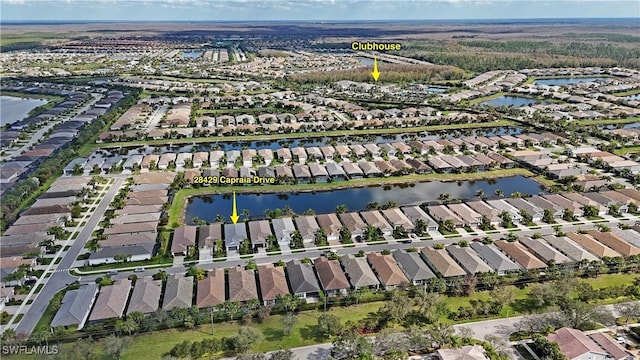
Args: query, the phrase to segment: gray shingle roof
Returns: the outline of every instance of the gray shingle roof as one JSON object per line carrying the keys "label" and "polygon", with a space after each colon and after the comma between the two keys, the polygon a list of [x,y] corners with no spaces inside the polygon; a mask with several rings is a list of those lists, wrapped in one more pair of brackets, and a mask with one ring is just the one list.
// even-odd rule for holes
{"label": "gray shingle roof", "polygon": [[150,276],[136,281],[127,310],[127,315],[133,312],[138,311],[144,313],[151,313],[158,310],[162,289],[162,282],[159,280],[153,280]]}
{"label": "gray shingle roof", "polygon": [[293,293],[307,293],[318,292],[320,288],[311,264],[306,263],[302,263],[296,260],[293,260],[286,263],[286,270],[288,277],[289,283]]}
{"label": "gray shingle roof", "polygon": [[67,291],[63,299],[62,303],[51,324],[51,327],[78,325],[78,329],[82,328],[88,316],[98,290],[97,284],[91,284],[78,288],[80,289]]}
{"label": "gray shingle roof", "polygon": [[414,252],[410,253],[403,250],[397,249],[392,254],[401,269],[410,281],[421,281],[436,277],[436,276],[430,269],[426,263],[421,259],[419,254]]}
{"label": "gray shingle roof", "polygon": [[497,271],[500,272],[517,271],[522,269],[521,267],[510,259],[503,253],[493,245],[483,245],[483,244],[475,242],[471,244],[472,249],[476,251],[480,257],[484,260],[493,268]]}
{"label": "gray shingle roof", "polygon": [[351,255],[345,255],[340,258],[341,263],[353,288],[357,288],[365,286],[378,286],[380,283],[364,257],[357,258]]}
{"label": "gray shingle roof", "polygon": [[168,278],[166,284],[162,308],[165,309],[169,309],[177,307],[188,308],[192,306],[193,282],[193,276],[185,277],[174,275]]}
{"label": "gray shingle roof", "polygon": [[451,245],[446,247],[446,249],[451,255],[468,273],[472,274],[484,272],[492,272],[493,268],[480,258],[477,253],[470,248],[463,248],[456,245]]}

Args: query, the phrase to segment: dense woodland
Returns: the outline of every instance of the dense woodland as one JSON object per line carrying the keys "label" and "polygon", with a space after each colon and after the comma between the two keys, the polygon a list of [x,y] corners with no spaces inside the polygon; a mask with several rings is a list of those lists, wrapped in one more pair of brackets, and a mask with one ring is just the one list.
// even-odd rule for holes
{"label": "dense woodland", "polygon": [[471,40],[467,39],[415,42],[405,47],[401,55],[412,57],[442,65],[453,65],[468,71],[481,72],[502,69],[518,69],[542,67],[576,67],[599,66],[619,66],[635,68],[640,68],[640,49],[637,45],[640,41],[640,37],[625,35],[620,35],[613,37],[603,33],[601,37],[587,37],[587,42],[568,34],[565,41],[543,41],[521,40],[505,41]]}

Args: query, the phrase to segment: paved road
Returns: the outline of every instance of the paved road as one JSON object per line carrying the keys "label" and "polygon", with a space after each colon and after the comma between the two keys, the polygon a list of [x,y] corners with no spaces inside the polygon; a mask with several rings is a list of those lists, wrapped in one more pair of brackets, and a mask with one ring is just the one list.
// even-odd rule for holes
{"label": "paved road", "polygon": [[[365,243],[355,243],[355,247],[349,248],[345,248],[341,245],[334,247],[340,255],[349,254],[355,254],[362,250],[369,252],[378,252],[387,249],[392,251],[398,249],[405,249],[413,247],[421,248],[436,243],[441,243],[445,245],[455,244],[463,238],[457,238],[443,238],[430,240],[414,241],[411,243],[406,243],[399,241],[386,244],[376,245],[369,245]],[[292,260],[306,258],[304,257],[313,258],[326,254],[326,250],[320,250],[313,248],[300,253],[296,253],[284,254],[276,256],[270,256],[263,254],[256,254],[253,258],[258,265],[272,263],[281,260],[286,262]],[[239,265],[244,266],[250,259],[228,259],[224,261],[206,261],[200,262],[197,266],[203,269],[210,270],[216,268],[229,268]],[[531,236],[535,233],[548,234],[554,234],[555,231],[550,224],[539,229],[526,229],[515,233],[520,236]],[[584,225],[560,224],[564,232],[574,232],[580,229],[588,230],[595,229],[597,225],[587,222]],[[502,233],[476,235],[469,235],[464,238],[469,241],[471,238],[488,236],[495,240],[505,236],[506,231]],[[169,274],[182,273],[186,272],[186,267],[183,265],[174,265],[173,267],[163,269]],[[96,278],[104,276],[104,272],[100,274],[88,274],[82,277],[82,283],[93,283]],[[612,218],[608,226],[615,226],[615,223],[620,222],[630,224],[638,219]],[[159,268],[148,267],[145,272],[135,273],[139,277],[150,276],[159,271]],[[121,273],[113,277],[115,279],[124,279],[129,275],[127,269],[120,269]],[[132,271],[135,267],[130,267],[128,271]]]}
{"label": "paved road", "polygon": [[[22,333],[30,335],[48,305],[54,294],[63,288],[68,284],[77,280],[77,278],[69,275],[67,271],[56,271],[50,277],[33,302],[16,328],[16,333]],[[103,214],[118,191],[124,180],[123,178],[116,178],[110,188],[88,220],[69,250],[66,253],[58,266],[59,269],[67,269],[71,268],[75,260],[83,249],[85,244],[90,238],[94,229],[98,224]]]}
{"label": "paved road", "polygon": [[[464,327],[471,329],[473,338],[483,341],[486,335],[497,335],[505,340],[505,344],[509,344],[509,335],[518,330],[518,324],[525,316],[516,317],[487,320],[457,325],[454,325],[454,329],[459,330]],[[290,349],[294,354],[294,359],[305,360],[325,360],[329,358],[331,347],[331,343],[320,344]],[[517,353],[513,347],[509,346],[506,349],[512,359],[522,359]],[[614,305],[605,305],[600,307],[612,312],[616,317],[620,315],[616,313]],[[235,358],[226,358],[225,360],[230,360]],[[542,315],[533,315],[537,317]]]}

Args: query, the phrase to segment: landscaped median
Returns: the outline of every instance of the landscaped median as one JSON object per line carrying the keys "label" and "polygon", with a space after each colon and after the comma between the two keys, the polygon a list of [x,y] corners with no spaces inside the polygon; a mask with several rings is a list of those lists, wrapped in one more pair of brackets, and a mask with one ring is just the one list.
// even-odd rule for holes
{"label": "landscaped median", "polygon": [[184,223],[184,217],[187,201],[190,197],[220,193],[243,192],[251,193],[306,192],[335,190],[369,186],[404,184],[433,181],[462,181],[491,179],[515,176],[531,177],[535,175],[530,170],[519,168],[502,169],[484,172],[453,174],[441,174],[437,173],[425,174],[415,174],[378,178],[355,179],[347,181],[327,183],[305,184],[293,184],[250,186],[229,186],[223,187],[217,186],[183,189],[176,192],[169,213],[168,223],[170,227],[176,227]]}

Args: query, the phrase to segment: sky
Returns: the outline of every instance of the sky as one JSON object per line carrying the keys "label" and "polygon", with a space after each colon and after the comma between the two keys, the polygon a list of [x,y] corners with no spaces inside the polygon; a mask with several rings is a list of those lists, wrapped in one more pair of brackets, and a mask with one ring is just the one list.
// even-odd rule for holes
{"label": "sky", "polygon": [[303,21],[385,20],[495,19],[574,18],[640,18],[640,0],[423,0],[0,0],[0,21],[41,21],[84,20],[107,21],[265,21],[288,20]]}

